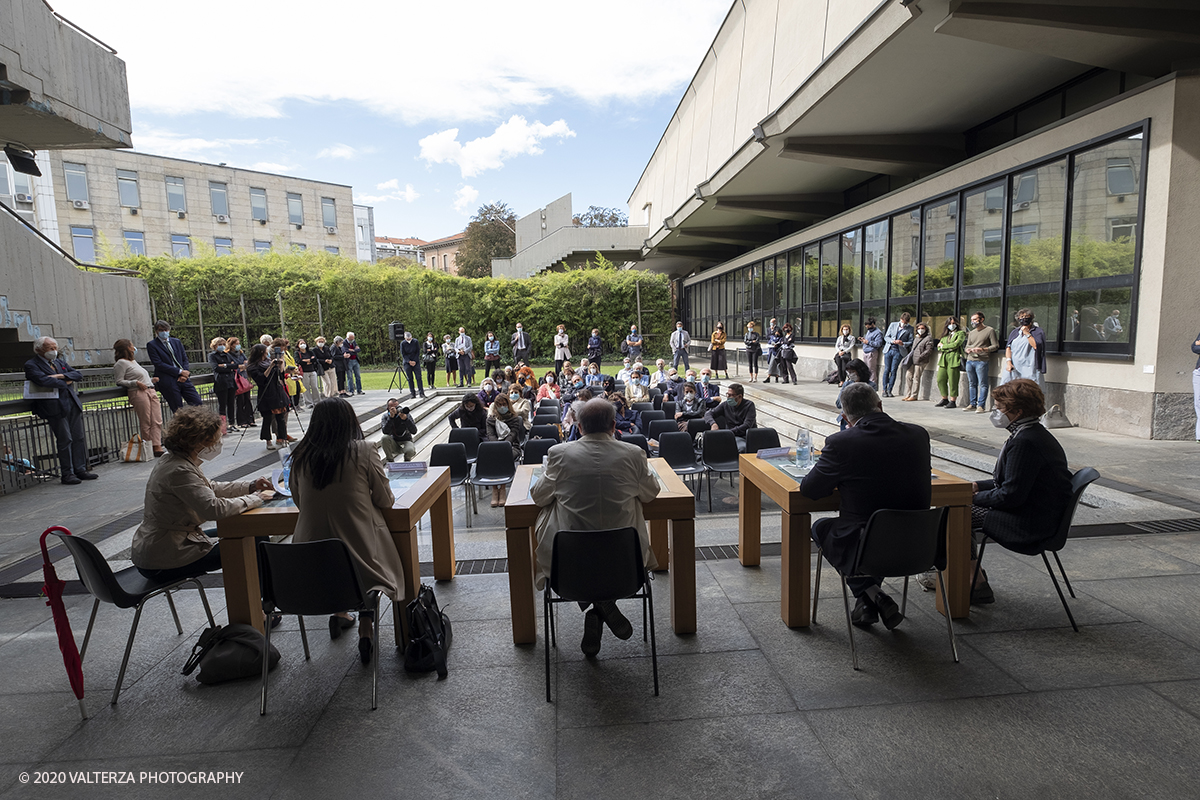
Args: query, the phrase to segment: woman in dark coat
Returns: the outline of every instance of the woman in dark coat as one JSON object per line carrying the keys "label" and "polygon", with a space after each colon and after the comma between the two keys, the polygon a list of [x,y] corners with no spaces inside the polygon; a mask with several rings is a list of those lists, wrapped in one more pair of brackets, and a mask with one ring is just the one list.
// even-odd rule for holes
{"label": "woman in dark coat", "polygon": [[475,428],[479,431],[480,441],[486,440],[487,436],[486,420],[487,416],[487,409],[481,402],[477,394],[472,392],[466,392],[459,407],[450,413],[448,417],[449,424],[453,428]]}
{"label": "woman in dark coat", "polygon": [[[258,387],[258,400],[257,407],[263,418],[260,438],[266,441],[267,450],[274,450],[286,446],[295,439],[287,435],[287,417],[290,406],[290,400],[285,389],[284,363],[281,348],[273,348],[278,351],[272,355],[268,354],[268,348],[260,343],[252,348],[249,358],[248,373]],[[271,435],[272,424],[276,430],[274,444]]]}
{"label": "woman in dark coat", "polygon": [[[255,423],[253,407],[251,403],[251,394],[249,390],[235,395],[235,403],[237,428],[251,428]],[[247,355],[244,351],[239,339],[231,336],[228,340],[228,347],[237,369],[246,380],[250,380],[247,371]]]}
{"label": "woman in dark coat", "polygon": [[237,364],[228,348],[227,340],[222,337],[216,337],[210,343],[210,353],[207,358],[214,374],[214,393],[218,400],[218,414],[226,420],[226,435],[230,434],[234,416],[236,385],[234,375],[237,369]]}

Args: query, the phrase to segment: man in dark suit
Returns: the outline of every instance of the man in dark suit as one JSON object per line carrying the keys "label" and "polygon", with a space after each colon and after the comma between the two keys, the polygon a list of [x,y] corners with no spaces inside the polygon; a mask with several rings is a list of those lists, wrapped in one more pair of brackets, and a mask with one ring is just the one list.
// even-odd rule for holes
{"label": "man in dark suit", "polygon": [[404,373],[408,381],[410,389],[410,397],[416,399],[418,390],[421,398],[425,398],[423,384],[421,360],[421,346],[413,337],[412,332],[405,330],[404,339],[400,344],[401,358]]}
{"label": "man in dark suit", "polygon": [[[926,430],[917,425],[895,421],[883,412],[880,398],[866,382],[847,385],[841,394],[842,412],[849,426],[846,430],[829,436],[817,463],[801,483],[801,493],[812,500],[826,497],[836,489],[840,492],[839,517],[816,520],[812,527],[812,536],[833,565],[842,573],[852,570],[863,528],[873,512],[880,509],[921,510],[930,508],[930,439]],[[867,626],[882,618],[888,629],[895,628],[904,619],[895,601],[881,590],[882,578],[856,577],[846,580],[857,600],[851,619],[856,625]]]}
{"label": "man in dark suit", "polygon": [[184,401],[193,406],[203,405],[195,386],[190,381],[190,363],[180,339],[170,336],[170,323],[160,320],[155,323],[156,337],[146,344],[146,348],[155,370],[156,388],[166,399],[171,410],[176,411],[182,406]]}
{"label": "man in dark suit", "polygon": [[33,413],[47,421],[54,433],[58,449],[62,484],[75,485],[84,480],[94,480],[100,476],[87,470],[87,450],[82,415],[82,404],[75,384],[82,379],[82,375],[59,356],[57,342],[49,337],[39,337],[35,342],[34,357],[25,363],[25,377],[30,383],[43,388],[57,390],[57,398],[33,400]]}

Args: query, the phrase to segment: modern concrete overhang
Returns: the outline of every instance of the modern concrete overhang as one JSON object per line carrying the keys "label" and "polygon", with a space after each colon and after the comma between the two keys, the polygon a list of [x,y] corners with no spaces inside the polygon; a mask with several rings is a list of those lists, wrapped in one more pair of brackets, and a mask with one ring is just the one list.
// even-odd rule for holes
{"label": "modern concrete overhang", "polygon": [[919,0],[905,4],[899,1],[881,6],[774,111],[746,134],[744,144],[647,238],[639,267],[682,277],[844,212],[843,192],[879,174],[917,178],[928,176],[967,159],[963,132],[1096,67],[1119,69],[1155,79],[1200,58],[1200,10],[1194,1],[1053,0],[1045,2]]}

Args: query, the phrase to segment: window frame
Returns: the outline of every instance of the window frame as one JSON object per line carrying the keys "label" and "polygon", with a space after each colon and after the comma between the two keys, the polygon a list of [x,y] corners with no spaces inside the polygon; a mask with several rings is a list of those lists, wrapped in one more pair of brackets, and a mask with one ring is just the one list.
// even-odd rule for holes
{"label": "window frame", "polygon": [[[140,189],[137,171],[120,169],[116,169],[119,205],[123,208],[135,208],[140,209]],[[135,202],[131,204],[126,202],[125,194],[125,190],[131,182]]]}
{"label": "window frame", "polygon": [[[66,195],[68,202],[82,201],[90,204],[90,185],[88,180],[86,164],[63,161]],[[77,179],[82,179],[83,196],[73,196],[72,179],[73,173]]]}
{"label": "window frame", "polygon": [[[208,181],[211,213],[215,217],[224,216],[227,218],[231,218],[229,202],[229,186],[227,182],[213,181]],[[218,190],[223,198],[223,203],[225,207],[225,211],[218,211],[214,199]]]}
{"label": "window frame", "polygon": [[[178,176],[164,176],[164,184],[166,188],[167,208],[169,213],[187,213],[186,179]],[[182,201],[182,208],[177,208],[173,207],[172,202],[172,192],[171,187],[173,186],[172,181],[178,181],[179,195]]]}

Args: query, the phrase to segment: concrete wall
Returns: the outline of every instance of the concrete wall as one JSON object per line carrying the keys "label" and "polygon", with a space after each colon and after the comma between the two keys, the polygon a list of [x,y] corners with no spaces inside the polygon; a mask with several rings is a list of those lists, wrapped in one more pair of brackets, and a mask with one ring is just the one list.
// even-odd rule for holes
{"label": "concrete wall", "polygon": [[572,194],[568,193],[563,196],[519,219],[516,224],[516,252],[521,252],[560,228],[573,225]]}
{"label": "concrete wall", "polygon": [[[648,233],[648,228],[641,226],[611,227],[582,227],[568,226],[559,229],[508,259],[492,259],[492,274],[497,277],[525,278],[549,268],[576,253],[586,254],[590,257],[598,251],[607,255],[615,253],[632,254],[640,249]],[[624,261],[626,257],[618,255],[614,260]]]}
{"label": "concrete wall", "polygon": [[375,239],[375,231],[372,206],[354,205],[353,210],[355,225],[356,251],[358,260],[365,262],[375,262],[377,258]]}

